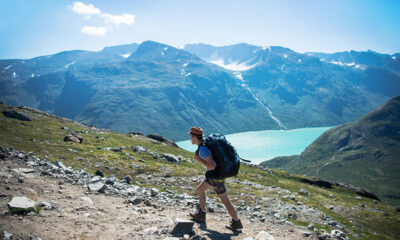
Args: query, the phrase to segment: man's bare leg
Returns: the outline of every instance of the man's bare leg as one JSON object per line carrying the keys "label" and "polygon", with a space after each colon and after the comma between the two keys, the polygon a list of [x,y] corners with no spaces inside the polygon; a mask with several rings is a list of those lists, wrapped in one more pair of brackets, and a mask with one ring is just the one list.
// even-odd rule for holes
{"label": "man's bare leg", "polygon": [[229,198],[227,192],[224,193],[219,195],[220,198],[222,202],[225,206],[228,212],[232,218],[235,221],[239,219],[237,215],[236,211]]}
{"label": "man's bare leg", "polygon": [[197,188],[197,190],[199,198],[199,203],[201,210],[205,212],[206,210],[206,196],[205,191],[212,186],[207,183],[208,182],[203,181]]}

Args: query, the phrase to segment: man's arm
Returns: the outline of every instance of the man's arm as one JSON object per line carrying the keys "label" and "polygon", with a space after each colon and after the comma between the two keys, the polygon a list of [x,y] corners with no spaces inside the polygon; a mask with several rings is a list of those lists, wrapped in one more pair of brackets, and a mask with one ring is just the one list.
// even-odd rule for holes
{"label": "man's arm", "polygon": [[211,155],[205,159],[203,160],[197,153],[195,156],[195,159],[211,170],[214,170],[216,166],[216,164],[214,160]]}

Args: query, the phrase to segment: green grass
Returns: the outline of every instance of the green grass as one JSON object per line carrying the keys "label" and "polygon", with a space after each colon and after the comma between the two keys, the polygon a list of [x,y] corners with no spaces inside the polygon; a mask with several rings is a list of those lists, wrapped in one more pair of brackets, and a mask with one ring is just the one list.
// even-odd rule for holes
{"label": "green grass", "polygon": [[[60,160],[67,166],[71,166],[76,169],[84,169],[92,174],[99,169],[107,176],[114,175],[118,178],[129,175],[133,178],[133,184],[139,184],[144,187],[155,187],[163,191],[170,190],[175,192],[196,195],[196,187],[202,179],[204,172],[204,167],[192,159],[193,153],[172,146],[156,143],[145,137],[141,136],[132,137],[114,132],[94,129],[68,121],[60,119],[26,111],[33,119],[31,123],[8,118],[0,114],[0,145],[8,147],[12,146],[16,149],[31,152],[38,157],[52,161]],[[227,189],[233,203],[237,204],[244,200],[248,205],[257,204],[258,200],[265,197],[278,198],[288,203],[295,204],[299,202],[317,209],[350,230],[345,234],[354,240],[352,233],[360,235],[362,239],[396,239],[400,234],[400,216],[393,207],[383,202],[374,203],[371,199],[364,198],[360,200],[354,199],[355,194],[339,186],[335,186],[331,189],[327,189],[309,185],[301,181],[301,176],[290,174],[284,171],[276,170],[265,171],[242,163],[239,176],[227,180]],[[62,141],[64,137],[69,131],[60,128],[64,126],[73,131],[78,131],[83,138],[83,144]],[[183,160],[178,164],[159,159],[155,159],[148,152],[156,153],[161,156],[165,153],[181,156]],[[278,189],[285,189],[295,196],[294,201],[277,194]],[[265,186],[277,186],[270,191],[254,186],[248,186],[244,181],[248,181]],[[131,149],[136,146],[143,146],[147,148],[147,152],[137,153]],[[124,147],[121,153],[103,150],[108,147]],[[295,225],[304,226],[310,223],[301,219],[291,220]],[[305,196],[296,194],[302,188],[307,190],[309,194]],[[208,191],[207,196],[217,200],[218,196],[212,191]],[[331,230],[330,228],[313,223],[319,229]],[[198,182],[191,181],[194,176],[201,176]],[[140,177],[152,174],[152,179],[144,179]],[[0,104],[0,110],[2,111],[8,106]],[[131,159],[126,154],[132,155],[135,159]],[[67,149],[77,150],[73,153]],[[329,206],[335,206],[332,211]],[[362,203],[366,207],[359,207]],[[165,179],[164,183],[159,179]],[[170,183],[168,179],[174,179]],[[387,212],[387,216],[381,212]]]}

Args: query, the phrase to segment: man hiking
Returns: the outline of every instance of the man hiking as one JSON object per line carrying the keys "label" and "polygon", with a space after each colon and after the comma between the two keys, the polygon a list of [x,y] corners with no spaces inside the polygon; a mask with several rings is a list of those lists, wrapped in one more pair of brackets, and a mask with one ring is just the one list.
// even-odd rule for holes
{"label": "man hiking", "polygon": [[206,196],[205,192],[208,188],[213,187],[214,191],[218,195],[222,202],[225,206],[232,219],[231,224],[227,228],[233,231],[243,228],[242,224],[240,220],[237,215],[236,211],[230,200],[226,191],[224,178],[216,176],[216,172],[214,171],[217,166],[210,151],[208,147],[203,144],[203,130],[199,127],[192,127],[189,132],[190,136],[191,143],[195,144],[199,147],[195,154],[195,160],[196,160],[205,166],[207,170],[205,176],[205,180],[197,187],[197,191],[199,196],[199,207],[196,213],[190,213],[191,219],[201,222],[206,222]]}

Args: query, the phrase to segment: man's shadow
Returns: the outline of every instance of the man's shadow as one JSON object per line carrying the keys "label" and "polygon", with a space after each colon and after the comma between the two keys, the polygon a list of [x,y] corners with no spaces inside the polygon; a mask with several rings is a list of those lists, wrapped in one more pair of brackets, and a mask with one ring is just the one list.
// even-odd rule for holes
{"label": "man's shadow", "polygon": [[241,231],[234,231],[231,233],[221,233],[213,230],[207,229],[207,227],[206,223],[200,223],[199,229],[204,230],[202,231],[209,232],[204,235],[207,235],[210,239],[215,240],[230,240],[233,236],[237,236],[241,234],[243,232]]}

